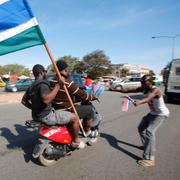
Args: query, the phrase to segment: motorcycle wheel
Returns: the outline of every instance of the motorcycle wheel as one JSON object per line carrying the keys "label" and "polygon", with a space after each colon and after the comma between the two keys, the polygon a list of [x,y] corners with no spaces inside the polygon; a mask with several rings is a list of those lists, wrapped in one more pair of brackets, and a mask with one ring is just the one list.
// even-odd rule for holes
{"label": "motorcycle wheel", "polygon": [[46,152],[46,149],[52,146],[51,144],[47,144],[43,151],[38,158],[38,159],[43,166],[50,166],[54,165],[57,161],[56,159],[48,159]]}

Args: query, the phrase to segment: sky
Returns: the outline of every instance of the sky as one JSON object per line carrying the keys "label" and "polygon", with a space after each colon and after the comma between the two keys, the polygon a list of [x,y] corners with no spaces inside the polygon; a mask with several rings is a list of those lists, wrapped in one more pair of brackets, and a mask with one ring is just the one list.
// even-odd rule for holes
{"label": "sky", "polygon": [[[53,0],[45,0],[41,1],[35,0],[30,0],[28,1],[35,16],[38,20],[41,29],[55,60],[56,59],[63,56],[69,55],[77,57],[81,60],[84,56],[95,50],[103,50],[113,64],[117,64],[126,63],[136,65],[143,65],[151,68],[154,72],[159,73],[172,58],[172,51],[174,54],[174,58],[180,58],[180,35],[175,38],[174,52],[172,45],[173,36],[180,34],[180,0],[134,0]],[[43,46],[37,46],[2,56],[0,56],[0,65],[19,63],[31,69],[37,62],[47,67],[51,62]],[[152,35],[160,38],[152,39]],[[160,36],[169,36],[167,37],[159,37]]]}

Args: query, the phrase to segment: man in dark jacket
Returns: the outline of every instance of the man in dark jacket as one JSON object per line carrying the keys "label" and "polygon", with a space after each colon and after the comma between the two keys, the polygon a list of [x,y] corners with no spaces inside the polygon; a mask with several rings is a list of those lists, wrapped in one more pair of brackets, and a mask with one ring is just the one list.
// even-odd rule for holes
{"label": "man in dark jacket", "polygon": [[77,116],[73,113],[72,113],[65,111],[59,110],[55,111],[52,107],[52,102],[60,88],[60,84],[63,84],[63,82],[59,82],[55,84],[52,90],[51,91],[49,83],[46,79],[45,81],[46,73],[46,72],[43,66],[39,64],[36,64],[33,68],[33,73],[35,77],[35,80],[31,87],[27,90],[22,99],[22,104],[28,108],[32,110],[32,114],[33,120],[37,121],[41,121],[49,125],[62,124],[69,124],[69,122],[71,126],[70,131],[73,141],[72,142],[72,146],[75,147],[80,148],[84,148],[85,144],[82,142],[78,142],[77,138],[77,134],[79,130],[79,124]]}

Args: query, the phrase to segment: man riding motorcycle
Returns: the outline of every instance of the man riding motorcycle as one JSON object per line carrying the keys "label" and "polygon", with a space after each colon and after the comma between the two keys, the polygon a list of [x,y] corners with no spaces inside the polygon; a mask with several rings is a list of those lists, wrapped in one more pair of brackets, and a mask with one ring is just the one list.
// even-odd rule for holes
{"label": "man riding motorcycle", "polygon": [[52,107],[52,103],[51,103],[57,94],[58,90],[59,92],[60,85],[64,83],[59,81],[57,82],[51,90],[50,87],[49,83],[46,79],[45,81],[46,75],[46,71],[42,65],[38,64],[36,64],[33,68],[33,72],[35,79],[35,80],[31,87],[27,90],[22,99],[22,104],[28,108],[32,110],[32,116],[34,121],[38,121],[43,122],[48,125],[53,125],[60,124],[64,125],[65,124],[70,124],[70,131],[72,138],[72,146],[76,148],[83,148],[86,146],[85,145],[82,141],[78,141],[77,139],[77,135],[79,130],[79,124],[77,116],[73,113],[67,112],[68,111],[57,110],[55,111]]}
{"label": "man riding motorcycle", "polygon": [[[73,81],[69,79],[69,74],[68,65],[65,61],[61,60],[60,60],[58,61],[57,62],[57,66],[64,80],[64,84],[65,84],[68,90],[70,95],[73,99],[74,101],[75,107],[80,118],[83,119],[83,125],[86,135],[91,135],[91,129],[93,125],[93,122],[95,118],[95,114],[97,117],[97,111],[94,110],[92,105],[88,102],[95,100],[97,100],[97,97],[91,94],[86,94],[84,90],[80,89]],[[63,89],[63,85],[60,85],[60,88],[55,98],[52,103],[53,107],[56,109],[63,109],[72,112],[72,108],[67,96],[64,90]],[[51,87],[52,89],[56,83],[58,80],[56,76],[50,81]],[[96,129],[98,126],[99,122],[97,123],[96,121]],[[81,104],[79,104],[79,102],[84,102]]]}

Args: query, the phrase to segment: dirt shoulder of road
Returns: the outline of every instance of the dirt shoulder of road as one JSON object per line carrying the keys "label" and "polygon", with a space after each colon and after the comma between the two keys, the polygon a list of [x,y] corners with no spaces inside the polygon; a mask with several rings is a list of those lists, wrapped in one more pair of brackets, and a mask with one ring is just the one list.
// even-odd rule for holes
{"label": "dirt shoulder of road", "polygon": [[23,95],[24,95],[24,92],[10,93],[7,92],[7,93],[0,94],[0,104],[16,103],[20,103]]}

